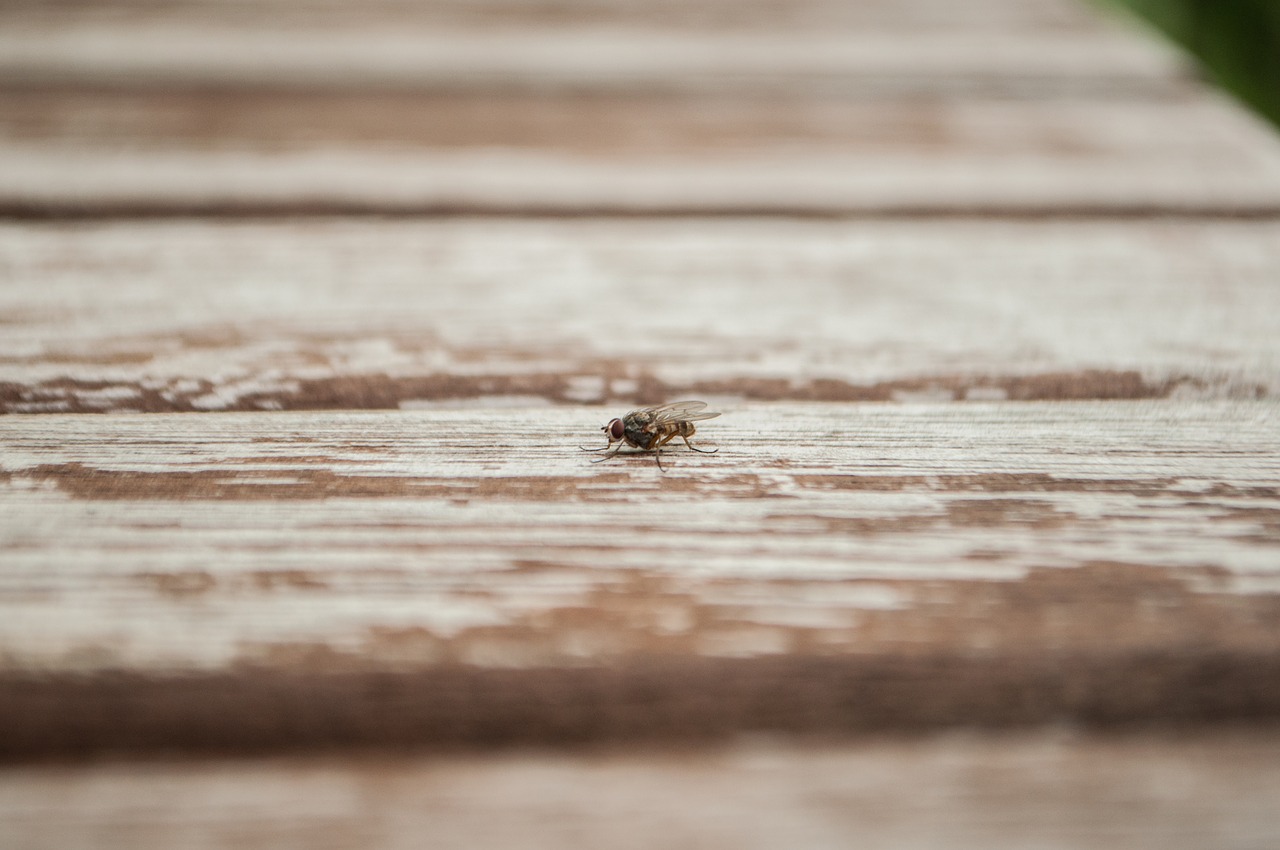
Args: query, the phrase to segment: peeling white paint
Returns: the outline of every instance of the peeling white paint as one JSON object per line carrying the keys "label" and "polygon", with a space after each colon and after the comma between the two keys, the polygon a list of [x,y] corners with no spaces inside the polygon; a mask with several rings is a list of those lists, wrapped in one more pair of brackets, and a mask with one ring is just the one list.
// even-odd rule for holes
{"label": "peeling white paint", "polygon": [[[441,409],[412,412],[38,417],[6,419],[0,498],[0,651],[8,666],[220,667],[275,646],[316,644],[405,663],[439,656],[443,644],[478,628],[495,630],[489,639],[456,651],[502,664],[546,663],[548,647],[503,639],[504,629],[570,609],[612,611],[628,632],[566,632],[558,650],[579,657],[628,649],[638,633],[691,641],[711,655],[787,652],[790,629],[815,630],[833,648],[874,611],[913,617],[921,583],[1020,580],[1036,569],[1112,562],[1148,565],[1203,593],[1275,593],[1280,544],[1265,518],[1280,508],[1276,402],[1201,404],[1181,402],[960,405],[749,405],[714,422],[720,456],[675,451],[664,474],[645,456],[592,466],[575,445],[596,428],[607,408]],[[160,498],[85,500],[34,471],[63,464],[125,476],[211,474],[225,488],[284,488],[269,500]],[[361,498],[299,498],[316,470],[360,480],[402,482],[409,488]],[[409,630],[423,639],[381,648],[368,635],[379,629]],[[543,500],[524,488],[567,479],[576,485]],[[833,410],[837,421],[859,423],[858,433],[829,436]],[[695,609],[716,613],[716,631],[698,624]],[[988,474],[999,486],[965,484]],[[637,579],[655,595],[632,596]]]}
{"label": "peeling white paint", "polygon": [[[986,402],[1007,391],[992,380],[1094,369],[1137,373],[1153,387],[1172,380],[1179,399],[1250,399],[1259,392],[1280,396],[1280,348],[1270,317],[1280,313],[1273,272],[1280,260],[1280,230],[1271,222],[1060,223],[703,221],[697,227],[661,222],[458,221],[252,224],[180,222],[53,229],[16,224],[0,226],[0,251],[8,260],[0,314],[25,317],[4,330],[9,345],[43,354],[4,363],[6,379],[34,386],[65,379],[149,387],[216,411],[252,393],[291,394],[299,381],[362,375],[568,375],[570,398],[587,402],[637,393],[639,370],[675,384],[781,378],[798,389],[824,378],[864,387],[884,382],[958,378],[968,400]],[[679,298],[635,305],[635,291],[668,291],[671,279],[681,280]],[[589,372],[610,359],[626,364],[613,375]],[[950,398],[949,384],[922,392],[924,400]],[[350,285],[351,258],[360,262],[360,287]],[[57,409],[62,390],[49,386],[48,409]],[[50,275],[70,255],[78,261]]]}

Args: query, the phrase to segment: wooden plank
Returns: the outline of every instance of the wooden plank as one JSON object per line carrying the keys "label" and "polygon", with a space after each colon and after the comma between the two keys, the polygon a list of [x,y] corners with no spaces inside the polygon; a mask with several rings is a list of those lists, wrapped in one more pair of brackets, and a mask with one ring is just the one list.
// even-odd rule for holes
{"label": "wooden plank", "polygon": [[259,749],[341,743],[480,743],[726,735],[746,728],[828,733],[950,724],[1018,724],[1066,717],[1085,723],[1274,717],[1280,709],[1280,531],[1280,441],[1275,400],[1225,403],[1146,402],[901,405],[736,405],[701,428],[715,456],[672,451],[664,474],[647,455],[594,463],[577,449],[614,410],[565,407],[354,413],[11,417],[4,421],[0,710],[8,756],[101,747]]}
{"label": "wooden plank", "polygon": [[142,0],[106,0],[87,6],[29,0],[10,0],[0,11],[7,25],[50,29],[72,24],[119,25],[123,19],[147,26],[261,25],[273,30],[285,28],[349,29],[372,25],[472,29],[507,25],[521,28],[605,25],[642,30],[659,28],[696,32],[753,29],[850,29],[885,28],[924,30],[965,28],[993,32],[1096,30],[1096,17],[1090,8],[1059,0],[973,0],[962,10],[943,0],[860,0],[856,4],[831,0],[700,0],[696,3],[662,0],[641,3],[624,0],[433,0],[429,4],[407,0],[370,0],[359,4],[338,0],[266,0],[251,3],[232,0],[175,0],[161,4]]}
{"label": "wooden plank", "polygon": [[885,104],[806,98],[607,100],[569,96],[540,96],[513,103],[510,96],[355,96],[266,94],[232,98],[219,94],[108,95],[35,89],[0,94],[7,126],[0,127],[0,210],[11,215],[513,212],[551,214],[673,213],[835,215],[852,213],[1123,214],[1275,215],[1280,208],[1280,144],[1255,120],[1205,94],[1186,101],[1067,100],[987,102],[907,99]]}
{"label": "wooden plank", "polygon": [[1280,267],[1280,226],[1266,222],[850,222],[634,220],[621,222],[486,220],[376,222],[333,220],[316,222],[128,222],[90,226],[10,225],[0,227],[0,252],[9,286],[0,287],[0,410],[11,412],[189,411],[396,407],[484,398],[516,404],[653,403],[687,395],[764,400],[1251,398],[1280,396],[1280,347],[1272,319],[1280,310],[1273,269]]}
{"label": "wooden plank", "polygon": [[27,849],[175,847],[234,848],[327,847],[550,848],[585,846],[620,848],[729,846],[745,848],[872,846],[889,850],[942,847],[958,850],[1042,848],[1165,850],[1260,850],[1280,842],[1280,745],[1274,735],[1199,735],[1086,738],[1062,734],[879,742],[855,747],[789,748],[754,742],[708,753],[513,754],[507,756],[108,764],[0,769],[0,813],[10,845]]}
{"label": "wooden plank", "polygon": [[0,211],[13,215],[66,215],[289,212],[785,213],[819,215],[921,211],[1199,213],[1275,216],[1280,209],[1280,146],[1262,125],[1188,81],[1170,52],[1092,20],[1077,4],[991,2],[967,22],[933,4],[871,4],[862,12],[842,11],[849,4],[749,5],[715,29],[711,6],[690,18],[626,5],[579,4],[553,10],[534,5],[495,29],[505,5],[414,11],[398,3],[361,12],[330,5],[302,26],[296,4],[269,4],[262,20],[214,4],[119,4],[115,14],[61,15],[20,3],[0,34]]}
{"label": "wooden plank", "polygon": [[942,2],[725,2],[671,3],[564,2],[300,3],[295,0],[245,5],[222,2],[151,3],[134,0],[110,0],[90,6],[19,2],[0,8],[0,76],[30,83],[66,81],[168,87],[235,85],[317,88],[507,88],[540,90],[566,85],[579,90],[658,87],[693,91],[707,86],[788,91],[845,78],[888,76],[928,80],[930,91],[955,84],[956,76],[1004,87],[1014,79],[1120,85],[1143,80],[1162,89],[1178,67],[1171,51],[1115,34],[1089,9],[1069,0],[991,0],[967,5],[964,14]]}
{"label": "wooden plank", "polygon": [[147,27],[121,21],[103,26],[13,27],[0,34],[0,74],[26,86],[79,84],[98,89],[268,88],[285,90],[540,91],[561,89],[592,92],[654,91],[791,93],[813,90],[852,94],[878,91],[1007,94],[1179,94],[1190,88],[1171,52],[1096,27],[1082,31],[1030,30],[1010,34],[965,28],[950,30],[776,28],[703,30],[691,33],[666,28],[532,27],[486,29],[371,27],[335,31],[304,26],[272,31],[259,25]]}
{"label": "wooden plank", "polygon": [[[1259,125],[1189,83],[1168,54],[1105,29],[1074,4],[985,0],[963,12],[939,2],[521,3],[191,3],[15,4],[0,9],[0,214],[145,220],[0,225],[0,412],[0,446],[0,758],[155,751],[250,752],[333,747],[722,739],[756,731],[830,735],[956,725],[1273,721],[1279,715],[1280,345],[1276,339],[1280,150]],[[699,433],[719,454],[613,458],[597,466],[575,448],[627,407],[692,394],[726,411]],[[331,212],[401,214],[401,220],[321,218]]]}

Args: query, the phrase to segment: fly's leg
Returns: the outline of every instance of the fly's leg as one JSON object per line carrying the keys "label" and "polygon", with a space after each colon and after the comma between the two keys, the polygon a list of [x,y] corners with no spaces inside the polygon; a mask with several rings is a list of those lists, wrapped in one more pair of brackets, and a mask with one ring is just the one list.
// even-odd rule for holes
{"label": "fly's leg", "polygon": [[718,452],[718,448],[710,450],[705,450],[692,446],[687,437],[681,435],[681,436],[687,447],[694,451],[701,453],[714,453]]}
{"label": "fly's leg", "polygon": [[593,453],[606,452],[613,448],[613,443],[601,448],[588,448],[580,446],[579,447],[581,451]]}
{"label": "fly's leg", "polygon": [[[605,454],[598,458],[590,460],[593,463],[598,463],[610,458],[616,456],[623,445],[620,441],[615,447],[611,446],[605,449],[611,448],[613,449],[611,453]],[[587,451],[599,451],[597,450],[584,450]]]}
{"label": "fly's leg", "polygon": [[656,442],[654,447],[655,459],[661,471],[665,472],[665,467],[662,465],[660,457],[662,447],[672,440],[676,434],[672,433],[666,435]]}
{"label": "fly's leg", "polygon": [[678,433],[681,438],[687,447],[696,452],[703,453],[716,453],[719,449],[705,450],[695,447],[690,443],[689,438],[697,432],[693,422],[680,422],[680,427]]}

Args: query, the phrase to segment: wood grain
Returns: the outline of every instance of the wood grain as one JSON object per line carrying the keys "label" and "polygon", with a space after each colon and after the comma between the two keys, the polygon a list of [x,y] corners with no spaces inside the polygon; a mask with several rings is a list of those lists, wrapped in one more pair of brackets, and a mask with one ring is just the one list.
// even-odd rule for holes
{"label": "wood grain", "polygon": [[10,166],[0,173],[0,213],[26,217],[321,214],[732,215],[1145,215],[1276,217],[1280,204],[1280,147],[1265,127],[1207,94],[1187,101],[926,101],[854,104],[833,99],[609,99],[566,97],[365,97],[266,95],[122,95],[38,90],[0,93],[4,113],[21,123],[0,128],[0,154]]}
{"label": "wood grain", "polygon": [[[0,758],[620,742],[716,742],[761,732],[822,737],[969,726],[1267,723],[1280,716],[1280,429],[1279,303],[1280,149],[1273,134],[1193,81],[1177,57],[1065,0],[673,2],[183,2],[17,3],[0,6],[0,414],[0,501]],[[697,435],[719,454],[613,458],[596,466],[577,448],[629,407],[692,395],[725,411]]]}
{"label": "wood grain", "polygon": [[0,227],[0,257],[10,286],[0,288],[0,412],[70,412],[392,408],[480,399],[516,404],[650,404],[686,396],[762,400],[1273,398],[1280,394],[1280,345],[1272,319],[1280,310],[1273,269],[1280,267],[1280,225],[1263,222],[818,222],[731,220],[559,222],[482,219],[445,222],[127,222],[80,226],[12,225]]}
{"label": "wood grain", "polygon": [[248,5],[204,0],[161,4],[135,0],[110,0],[90,6],[15,1],[0,9],[0,74],[17,82],[40,84],[80,81],[101,87],[177,88],[204,87],[371,90],[379,89],[678,90],[718,89],[796,91],[882,80],[925,81],[931,90],[947,87],[1008,91],[1020,84],[1077,85],[1089,90],[1134,84],[1166,91],[1181,67],[1170,50],[1128,37],[1079,4],[1054,0],[1017,3],[1000,0],[969,4],[962,15],[943,2],[774,2],[450,2],[408,3],[272,2]]}
{"label": "wood grain", "polygon": [[252,748],[333,743],[556,741],[725,733],[758,727],[810,732],[959,723],[1010,724],[1067,716],[1086,723],[1261,717],[1280,709],[1277,562],[1280,475],[1275,402],[1222,403],[853,405],[739,405],[703,427],[712,457],[672,451],[665,474],[645,455],[592,464],[577,448],[611,411],[554,407],[369,414],[261,414],[12,418],[5,421],[1,712],[10,726],[9,753],[83,746]]}
{"label": "wood grain", "polygon": [[111,3],[104,9],[18,4],[0,19],[0,212],[13,216],[522,213],[543,215],[726,214],[1075,214],[1276,216],[1280,209],[1280,148],[1266,128],[1189,81],[1170,52],[1104,23],[1074,2],[1052,0],[1025,11],[994,1],[961,18],[942,4],[793,4],[700,5],[693,13],[625,4],[372,5],[269,4],[252,15],[223,3]]}

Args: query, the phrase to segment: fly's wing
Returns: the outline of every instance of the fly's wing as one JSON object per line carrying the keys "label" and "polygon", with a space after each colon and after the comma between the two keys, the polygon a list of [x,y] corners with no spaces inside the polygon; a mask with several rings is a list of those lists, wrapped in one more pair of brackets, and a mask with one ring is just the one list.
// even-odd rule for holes
{"label": "fly's wing", "polygon": [[718,417],[721,413],[705,410],[706,402],[689,400],[670,403],[651,408],[649,412],[653,415],[655,423],[659,423],[683,421],[698,421]]}

